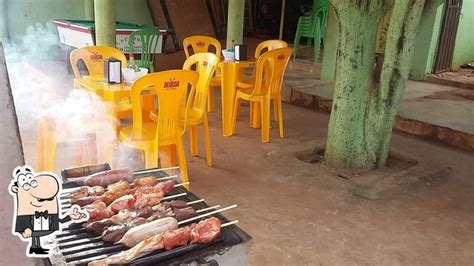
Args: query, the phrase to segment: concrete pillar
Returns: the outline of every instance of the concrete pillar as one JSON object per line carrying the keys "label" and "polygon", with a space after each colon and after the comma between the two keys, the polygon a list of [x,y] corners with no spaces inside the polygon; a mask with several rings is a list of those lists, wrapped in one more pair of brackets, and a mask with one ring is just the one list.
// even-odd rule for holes
{"label": "concrete pillar", "polygon": [[328,19],[326,31],[324,39],[324,46],[322,62],[321,71],[321,80],[328,81],[333,81],[335,77],[336,62],[336,58],[338,41],[338,31],[339,31],[334,11],[334,10],[331,4],[328,11]]}
{"label": "concrete pillar", "polygon": [[94,20],[94,0],[84,0],[85,14],[85,19],[88,20]]}
{"label": "concrete pillar", "polygon": [[228,5],[228,15],[227,30],[227,34],[226,49],[233,49],[235,44],[243,44],[243,32],[244,18],[245,0],[229,0]]}
{"label": "concrete pillar", "polygon": [[115,0],[94,0],[95,25],[96,45],[115,47],[116,46],[115,11]]}
{"label": "concrete pillar", "polygon": [[7,17],[6,2],[6,0],[0,0],[0,41],[8,38]]}

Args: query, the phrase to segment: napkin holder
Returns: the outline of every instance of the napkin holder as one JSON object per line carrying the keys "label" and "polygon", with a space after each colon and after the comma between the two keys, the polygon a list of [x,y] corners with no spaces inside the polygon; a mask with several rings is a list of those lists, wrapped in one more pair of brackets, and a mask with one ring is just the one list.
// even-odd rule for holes
{"label": "napkin holder", "polygon": [[122,70],[122,62],[119,60],[115,58],[108,58],[104,60],[104,71],[105,81],[108,83],[121,83],[122,77],[121,68]]}
{"label": "napkin holder", "polygon": [[235,45],[234,49],[235,51],[234,57],[236,61],[243,61],[247,60],[247,46],[245,44],[241,44],[239,45]]}

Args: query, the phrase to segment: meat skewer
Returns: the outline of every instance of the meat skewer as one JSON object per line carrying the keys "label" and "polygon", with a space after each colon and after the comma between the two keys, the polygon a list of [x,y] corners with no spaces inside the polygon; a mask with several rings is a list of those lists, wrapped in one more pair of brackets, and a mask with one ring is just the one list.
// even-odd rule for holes
{"label": "meat skewer", "polygon": [[214,217],[211,217],[196,224],[192,224],[182,228],[180,228],[154,235],[142,241],[132,248],[100,260],[88,263],[89,266],[116,264],[122,264],[129,263],[137,258],[150,253],[154,251],[162,249],[169,250],[179,246],[198,243],[205,244],[209,243],[218,238],[222,227],[235,224],[239,221],[235,221],[225,224],[221,224],[220,220]]}
{"label": "meat skewer", "polygon": [[[115,211],[114,213],[110,208],[106,207],[106,203],[102,201],[97,201],[89,205],[84,206],[83,208],[89,212],[89,218],[88,222],[90,222],[97,221],[102,219],[111,217],[111,216],[115,215]],[[179,194],[166,197],[160,197],[160,201],[163,200],[167,200],[172,199],[186,195],[186,193],[183,193]],[[159,202],[155,203],[158,204]]]}
{"label": "meat skewer", "polygon": [[[135,194],[133,195],[145,194],[153,192],[157,193],[162,192],[165,194],[169,193],[172,189],[178,187],[190,184],[189,182],[181,183],[175,185],[173,181],[169,180],[168,181],[157,183],[154,185],[149,185],[137,186],[134,188],[130,188],[128,183],[124,181],[120,181],[114,184],[108,186],[109,190],[100,195],[96,195],[88,196],[81,198],[71,198],[70,202],[71,204],[64,204],[63,200],[62,206],[67,209],[72,204],[76,204],[82,207],[86,205],[90,204],[96,201],[102,201],[109,205],[116,200],[121,197],[126,195]],[[143,206],[143,204],[139,206]]]}
{"label": "meat skewer", "polygon": [[[104,219],[85,224],[85,229],[90,232],[101,233],[108,227],[115,225],[120,225],[139,217],[148,218],[153,214],[153,212],[158,210],[159,206],[152,206],[154,207],[149,207],[139,210],[132,211],[127,209],[123,210],[109,218],[104,218]],[[163,202],[158,205],[163,205],[163,209],[170,208],[176,209],[185,208],[191,205],[205,201],[203,200],[199,200],[187,203],[183,201],[179,200],[173,200],[170,202]],[[197,213],[208,210],[211,208],[206,208],[201,210],[196,211]],[[217,209],[218,207],[213,206]]]}
{"label": "meat skewer", "polygon": [[117,242],[129,247],[130,247],[139,242],[137,240],[145,239],[147,236],[155,234],[157,232],[162,232],[173,229],[178,227],[179,221],[197,216],[198,214],[211,209],[217,209],[219,205],[195,211],[191,206],[183,209],[176,209],[174,210],[170,208],[158,211],[157,213],[145,219],[141,217],[136,218],[127,223],[122,224],[109,227],[102,233],[102,240],[106,242],[115,242],[123,240],[125,242]]}
{"label": "meat skewer", "polygon": [[172,225],[175,230],[180,225],[201,219],[202,218],[237,207],[237,205],[235,204],[224,208],[219,209],[184,220],[174,222],[168,222],[169,226],[162,226],[162,223],[158,220],[148,223],[136,227],[131,230],[127,231],[119,242],[123,244],[128,247],[131,247],[150,236],[165,232],[162,230],[166,228],[171,228]]}

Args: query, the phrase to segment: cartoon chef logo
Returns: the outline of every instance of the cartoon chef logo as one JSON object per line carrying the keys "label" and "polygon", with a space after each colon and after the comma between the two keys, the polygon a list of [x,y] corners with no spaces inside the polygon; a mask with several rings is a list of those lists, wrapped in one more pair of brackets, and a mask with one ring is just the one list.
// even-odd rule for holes
{"label": "cartoon chef logo", "polygon": [[10,184],[9,189],[10,194],[14,197],[14,215],[12,225],[12,234],[19,236],[21,240],[30,242],[29,247],[26,251],[26,255],[30,257],[48,257],[48,249],[42,247],[40,237],[49,235],[60,230],[59,223],[64,223],[69,221],[80,222],[87,220],[89,216],[87,212],[82,210],[77,206],[72,206],[71,211],[67,216],[60,218],[61,209],[58,200],[58,195],[61,189],[59,179],[54,173],[46,172],[34,173],[33,168],[25,165],[16,167],[13,171],[13,179]]}

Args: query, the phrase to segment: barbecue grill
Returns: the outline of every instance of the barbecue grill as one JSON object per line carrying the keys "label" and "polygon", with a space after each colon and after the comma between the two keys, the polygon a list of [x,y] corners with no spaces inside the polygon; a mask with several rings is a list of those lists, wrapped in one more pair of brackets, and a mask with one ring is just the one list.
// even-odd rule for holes
{"label": "barbecue grill", "polygon": [[[221,264],[226,265],[246,265],[246,252],[245,243],[252,238],[235,224],[230,226],[222,227],[220,236],[213,241],[207,244],[191,244],[169,250],[160,250],[136,259],[129,264],[134,265],[179,265],[183,264],[212,265],[217,265]],[[56,235],[53,240],[53,247],[50,252],[49,262],[54,265],[74,264],[75,265],[87,265],[87,263],[107,257],[127,249],[128,248],[120,244],[105,243],[96,235],[87,231],[83,228],[82,223],[77,224],[71,223],[69,226],[63,227],[62,232]],[[79,182],[69,180],[67,171],[62,170],[63,182],[63,191],[60,197],[60,201],[63,206],[63,215],[69,211],[70,205],[65,203],[69,200],[68,192],[83,184]],[[176,187],[166,196],[174,196],[178,199],[188,202],[197,201],[201,198],[181,187]],[[172,178],[178,176],[169,176],[161,169],[148,169],[135,172],[134,177],[150,176],[151,175],[159,178],[168,177]],[[196,209],[201,209],[210,207],[203,201],[192,205]],[[230,222],[226,217],[219,213],[213,215],[221,220],[222,224]],[[111,167],[105,164],[105,168],[99,170],[107,170]]]}

